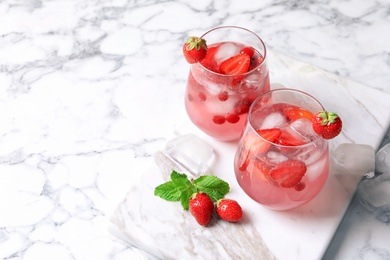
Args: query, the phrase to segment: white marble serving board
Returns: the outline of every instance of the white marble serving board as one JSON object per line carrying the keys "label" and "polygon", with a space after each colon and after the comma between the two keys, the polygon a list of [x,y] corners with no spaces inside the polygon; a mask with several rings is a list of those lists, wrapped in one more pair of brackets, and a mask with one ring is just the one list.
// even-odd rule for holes
{"label": "white marble serving board", "polygon": [[[210,226],[205,228],[198,225],[189,213],[182,210],[179,203],[167,202],[153,195],[154,187],[165,181],[159,168],[154,162],[139,182],[132,186],[128,194],[112,216],[112,232],[123,240],[144,250],[158,258],[169,259],[203,259],[207,258],[220,259],[320,259],[330,242],[347,208],[360,178],[337,175],[332,172],[322,192],[313,200],[307,204],[296,209],[287,211],[272,211],[256,203],[243,193],[235,179],[233,167],[233,160],[236,144],[219,142],[201,133],[184,117],[177,120],[183,123],[178,125],[178,134],[193,133],[202,138],[215,149],[216,159],[212,167],[213,173],[230,183],[231,190],[228,196],[239,201],[244,210],[245,217],[241,223],[234,224],[213,220]],[[354,82],[350,81],[277,53],[269,52],[269,60],[271,75],[271,82],[277,82],[289,87],[303,90],[317,97],[327,110],[338,112],[343,120],[344,127],[341,135],[330,141],[331,152],[339,143],[351,143],[368,144],[377,149],[390,121],[390,95]],[[165,175],[171,169],[165,169]],[[272,87],[279,87],[276,83]]]}

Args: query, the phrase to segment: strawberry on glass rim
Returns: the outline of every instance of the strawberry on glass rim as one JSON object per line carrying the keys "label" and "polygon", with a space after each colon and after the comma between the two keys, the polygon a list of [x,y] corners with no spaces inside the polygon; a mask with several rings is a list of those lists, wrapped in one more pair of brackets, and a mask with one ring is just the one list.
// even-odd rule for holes
{"label": "strawberry on glass rim", "polygon": [[325,111],[321,111],[321,112],[316,113],[312,120],[313,128],[314,131],[325,139],[331,139],[337,136],[341,133],[342,129],[342,121],[340,117],[339,117],[337,113]]}
{"label": "strawberry on glass rim", "polygon": [[184,44],[182,49],[183,53],[184,56],[187,62],[191,64],[195,63],[200,62],[206,57],[207,51],[208,50],[207,45],[205,39],[200,38],[195,36],[190,36]]}

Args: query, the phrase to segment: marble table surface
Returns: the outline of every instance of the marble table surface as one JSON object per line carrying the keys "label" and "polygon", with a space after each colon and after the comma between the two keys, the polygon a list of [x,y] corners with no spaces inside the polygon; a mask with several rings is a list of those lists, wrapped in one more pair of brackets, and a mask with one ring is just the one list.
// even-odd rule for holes
{"label": "marble table surface", "polygon": [[[144,259],[143,254],[110,234],[107,229],[110,215],[132,185],[139,180],[151,161],[154,154],[170,137],[180,115],[188,66],[181,55],[180,48],[183,41],[190,35],[202,33],[210,28],[222,25],[239,25],[257,32],[264,40],[269,49],[374,89],[375,95],[390,94],[390,46],[385,34],[390,30],[390,3],[384,0],[250,1],[226,1],[210,0],[188,1],[74,0],[30,1],[4,0],[0,3],[0,192],[0,259]],[[362,214],[347,225],[351,231],[333,249],[331,259],[390,259],[389,245],[374,242],[371,225],[381,232],[389,232],[389,226],[375,221],[364,209],[358,209]],[[377,109],[372,105],[368,111]],[[378,136],[378,144],[383,136]]]}

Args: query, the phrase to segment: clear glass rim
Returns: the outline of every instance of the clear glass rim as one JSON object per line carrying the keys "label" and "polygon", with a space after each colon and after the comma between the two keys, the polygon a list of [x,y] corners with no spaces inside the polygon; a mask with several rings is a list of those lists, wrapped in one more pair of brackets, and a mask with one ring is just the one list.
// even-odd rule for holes
{"label": "clear glass rim", "polygon": [[277,147],[294,149],[301,148],[312,145],[321,139],[326,143],[326,140],[324,139],[319,135],[317,135],[317,138],[307,143],[301,145],[291,146],[287,146],[278,144],[271,142],[266,139],[264,139],[261,135],[257,133],[256,129],[253,127],[252,118],[252,114],[255,104],[261,99],[265,96],[268,95],[272,94],[273,92],[288,91],[298,93],[303,95],[311,99],[317,103],[320,107],[322,111],[325,111],[325,109],[319,100],[310,94],[307,93],[301,90],[290,88],[276,88],[278,89],[273,89],[266,92],[261,95],[254,100],[249,109],[247,123],[255,134],[264,141],[269,143]]}
{"label": "clear glass rim", "polygon": [[219,26],[211,29],[205,32],[200,38],[204,37],[208,34],[214,31],[222,29],[236,29],[245,31],[255,36],[259,41],[263,47],[264,49],[263,61],[255,67],[249,71],[244,73],[233,75],[228,75],[216,72],[210,70],[205,67],[199,62],[197,64],[210,73],[223,77],[230,77],[245,76],[251,73],[255,70],[266,64],[267,54],[267,50],[266,46],[264,42],[260,37],[259,35],[252,31],[243,27],[237,26]]}

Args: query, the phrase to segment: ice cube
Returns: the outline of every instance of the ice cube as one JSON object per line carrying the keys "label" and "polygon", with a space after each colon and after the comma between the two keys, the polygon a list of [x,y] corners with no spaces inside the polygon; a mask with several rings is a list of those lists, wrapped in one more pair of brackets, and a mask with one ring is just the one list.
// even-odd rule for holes
{"label": "ice cube", "polygon": [[312,122],[309,120],[305,118],[301,118],[296,120],[290,124],[290,128],[296,133],[302,137],[302,138],[305,142],[310,141],[312,141],[318,138],[318,134],[315,133],[312,126]]}
{"label": "ice cube", "polygon": [[375,169],[378,174],[385,173],[390,173],[390,143],[389,143],[384,146],[376,153],[375,160]]}
{"label": "ice cube", "polygon": [[281,113],[275,112],[273,112],[266,116],[262,122],[260,128],[263,129],[278,127],[279,127],[287,122],[285,117]]}
{"label": "ice cube", "polygon": [[385,223],[390,223],[390,173],[388,172],[380,175],[374,178],[368,178],[362,181],[358,187],[358,198],[361,203],[366,209],[374,214],[376,218]]}
{"label": "ice cube", "polygon": [[213,148],[206,143],[198,137],[192,134],[186,134],[170,140],[166,143],[165,151],[168,156],[186,170],[189,175],[194,178],[198,177],[202,174],[209,173],[212,162],[214,157],[214,153]]}
{"label": "ice cube", "polygon": [[367,178],[362,181],[358,187],[358,196],[360,202],[366,209],[374,214],[376,218],[385,223],[390,223],[390,144],[385,144],[375,155],[375,175],[371,178]]}
{"label": "ice cube", "polygon": [[333,163],[332,167],[338,172],[345,175],[345,174],[358,175],[360,178],[364,175],[369,175],[373,173],[375,166],[375,152],[373,147],[369,145],[347,143],[343,143],[338,146],[331,155]]}
{"label": "ice cube", "polygon": [[306,164],[310,164],[314,162],[320,158],[324,152],[324,150],[319,146],[321,145],[313,143],[310,145],[308,145],[302,148],[296,152],[296,157],[301,160],[305,162]]}
{"label": "ice cube", "polygon": [[279,163],[285,161],[289,158],[287,157],[281,153],[273,151],[269,151],[267,154],[267,158],[270,159],[271,163],[276,163],[274,164]]}
{"label": "ice cube", "polygon": [[240,49],[236,44],[232,43],[223,43],[219,48],[216,54],[215,55],[215,60],[216,60],[218,64],[222,62],[227,59],[236,55],[240,52]]}
{"label": "ice cube", "polygon": [[351,194],[355,192],[358,185],[364,175],[372,175],[375,167],[375,153],[374,148],[368,145],[360,144],[343,143],[338,146],[331,154],[331,172],[336,178],[346,191],[347,193]]}

